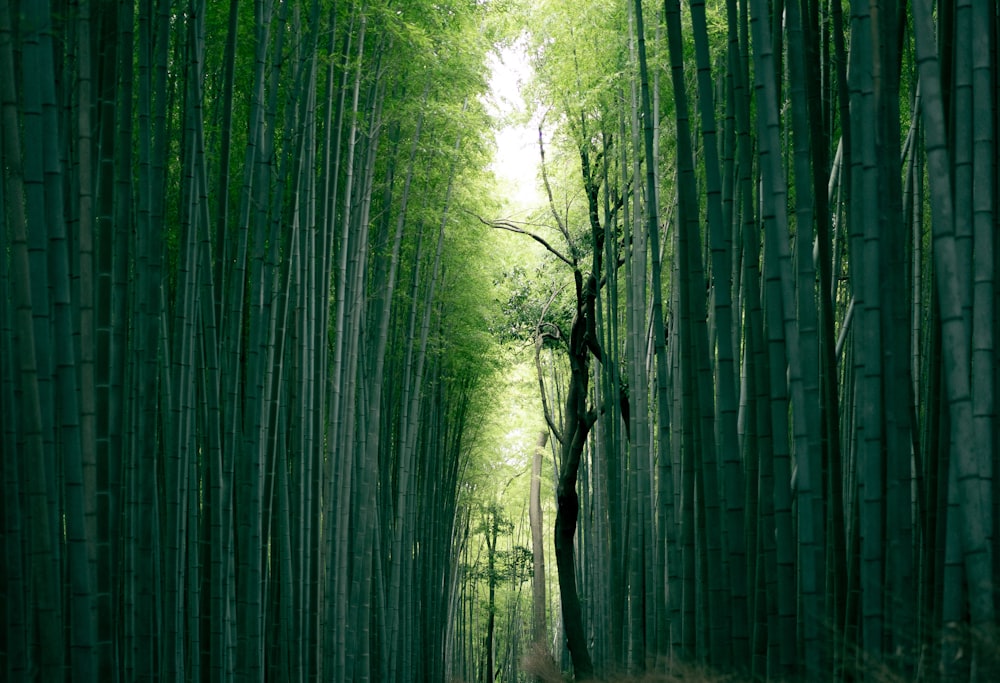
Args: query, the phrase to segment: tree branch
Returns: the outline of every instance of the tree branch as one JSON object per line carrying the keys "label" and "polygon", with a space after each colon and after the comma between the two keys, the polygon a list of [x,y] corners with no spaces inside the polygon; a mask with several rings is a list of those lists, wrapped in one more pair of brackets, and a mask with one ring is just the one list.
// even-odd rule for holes
{"label": "tree branch", "polygon": [[542,125],[539,123],[538,132],[538,141],[540,156],[540,167],[543,183],[547,196],[550,209],[559,230],[563,235],[569,245],[572,253],[573,249],[568,230],[564,223],[560,218],[555,206],[554,199],[547,173],[545,161],[545,156]]}
{"label": "tree branch", "polygon": [[[562,445],[563,437],[561,432],[556,425],[547,401],[544,383],[544,375],[541,364],[540,353],[543,345],[543,341],[546,336],[555,337],[550,333],[543,332],[542,327],[546,313],[558,294],[558,289],[552,295],[543,308],[536,327],[535,348],[535,362],[539,385],[541,399],[545,420],[555,439]],[[561,336],[561,330],[555,325],[557,331]]]}
{"label": "tree branch", "polygon": [[560,252],[541,236],[518,226],[512,221],[504,219],[487,220],[475,214],[472,214],[484,224],[492,228],[505,230],[524,235],[529,237],[539,243],[557,258],[572,268],[576,267],[574,263]]}

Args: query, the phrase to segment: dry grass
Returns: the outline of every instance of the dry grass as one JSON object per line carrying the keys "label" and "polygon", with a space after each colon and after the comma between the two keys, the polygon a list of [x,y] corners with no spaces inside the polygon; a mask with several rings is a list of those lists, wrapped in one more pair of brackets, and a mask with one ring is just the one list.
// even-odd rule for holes
{"label": "dry grass", "polygon": [[562,683],[567,680],[562,673],[550,652],[542,645],[536,643],[529,648],[523,657],[521,663],[522,670],[546,683]]}
{"label": "dry grass", "polygon": [[[710,671],[703,667],[675,663],[670,673],[647,673],[640,676],[616,675],[610,678],[601,678],[593,679],[593,683],[737,683],[738,677]],[[544,647],[534,646],[524,656],[521,663],[522,670],[533,676],[541,683],[570,683],[573,678],[562,672],[553,657]]]}

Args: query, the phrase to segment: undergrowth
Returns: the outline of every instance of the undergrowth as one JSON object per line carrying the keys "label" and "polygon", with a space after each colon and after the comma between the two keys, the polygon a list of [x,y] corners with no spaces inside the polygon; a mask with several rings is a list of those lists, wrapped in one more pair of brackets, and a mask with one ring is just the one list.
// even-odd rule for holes
{"label": "undergrowth", "polygon": [[[922,652],[903,666],[898,662],[879,661],[855,650],[852,661],[840,661],[832,678],[844,682],[863,680],[879,683],[944,683],[972,681],[978,683],[1000,681],[1000,629],[970,629],[966,628],[950,629],[947,637],[942,637],[934,645],[923,648]],[[672,663],[669,671],[646,673],[638,676],[616,675],[591,679],[590,683],[751,683],[763,680],[713,670],[705,666],[682,663]],[[552,655],[543,647],[534,646],[521,659],[521,670],[529,675],[529,679],[541,683],[572,683],[572,676],[562,671]]]}

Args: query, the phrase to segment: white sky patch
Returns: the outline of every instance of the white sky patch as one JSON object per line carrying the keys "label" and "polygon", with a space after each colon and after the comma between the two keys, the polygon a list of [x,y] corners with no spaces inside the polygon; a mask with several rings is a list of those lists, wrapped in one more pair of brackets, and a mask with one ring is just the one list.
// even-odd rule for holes
{"label": "white sky patch", "polygon": [[537,142],[537,122],[533,120],[527,121],[527,107],[520,90],[531,77],[531,67],[522,41],[518,41],[511,46],[504,48],[499,54],[490,55],[489,63],[491,67],[489,104],[500,121],[496,134],[497,151],[493,163],[493,170],[502,183],[502,187],[510,192],[509,206],[515,218],[523,218],[531,208],[538,205],[541,200],[537,179],[538,175],[539,157]]}

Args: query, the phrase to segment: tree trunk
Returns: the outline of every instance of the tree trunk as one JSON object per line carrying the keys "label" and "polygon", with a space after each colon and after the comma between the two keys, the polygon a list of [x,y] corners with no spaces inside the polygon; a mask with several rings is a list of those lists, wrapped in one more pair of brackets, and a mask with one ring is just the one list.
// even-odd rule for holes
{"label": "tree trunk", "polygon": [[[589,351],[586,345],[586,315],[582,305],[582,277],[577,271],[576,278],[578,305],[569,343],[569,355],[571,374],[564,410],[561,468],[557,486],[557,506],[554,541],[564,628],[576,680],[585,681],[593,677],[594,670],[588,649],[586,632],[577,587],[574,542],[578,522],[580,505],[576,486],[582,456],[590,429],[596,419],[596,414],[587,407],[589,380]],[[596,288],[596,280],[590,276],[587,284]]]}
{"label": "tree trunk", "polygon": [[532,456],[532,469],[529,499],[529,515],[532,544],[533,563],[532,584],[532,637],[536,647],[543,647],[547,637],[546,598],[546,587],[544,553],[543,525],[540,490],[542,456],[548,437],[548,431],[541,431]]}

